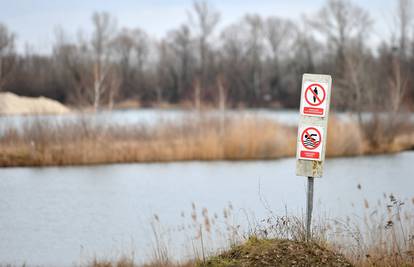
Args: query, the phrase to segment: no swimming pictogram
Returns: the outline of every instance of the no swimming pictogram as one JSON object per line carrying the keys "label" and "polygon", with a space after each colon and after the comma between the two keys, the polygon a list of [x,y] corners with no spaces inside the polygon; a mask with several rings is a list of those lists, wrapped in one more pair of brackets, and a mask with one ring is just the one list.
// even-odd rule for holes
{"label": "no swimming pictogram", "polygon": [[321,160],[322,152],[322,145],[324,141],[323,132],[323,128],[316,126],[304,126],[299,129],[300,142],[299,153],[299,159],[317,160]]}
{"label": "no swimming pictogram", "polygon": [[306,149],[313,150],[319,147],[322,141],[321,134],[319,130],[313,127],[311,127],[304,129],[302,133],[301,140],[303,145]]}

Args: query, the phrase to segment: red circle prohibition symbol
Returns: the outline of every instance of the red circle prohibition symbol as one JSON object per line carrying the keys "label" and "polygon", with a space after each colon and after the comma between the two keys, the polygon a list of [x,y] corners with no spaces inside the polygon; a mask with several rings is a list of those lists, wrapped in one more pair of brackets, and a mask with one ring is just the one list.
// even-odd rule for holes
{"label": "red circle prohibition symbol", "polygon": [[[322,142],[322,138],[321,134],[319,130],[313,127],[309,127],[302,131],[301,140],[302,144],[306,149],[313,150],[319,147]],[[312,138],[310,133],[308,132],[311,130],[317,131],[316,132],[319,137],[319,141],[313,141],[313,138]],[[310,144],[305,144],[304,139],[305,132],[309,138],[305,138],[310,141],[309,142],[313,143],[313,146],[309,145]]]}
{"label": "red circle prohibition symbol", "polygon": [[[305,99],[308,104],[312,106],[317,106],[321,105],[324,101],[326,97],[326,94],[325,89],[319,84],[315,83],[308,86],[305,91]],[[312,89],[312,87],[316,87],[315,86],[320,88],[323,93],[323,98],[321,99]],[[310,91],[315,98],[316,99],[316,103],[311,103],[308,98],[308,91]]]}

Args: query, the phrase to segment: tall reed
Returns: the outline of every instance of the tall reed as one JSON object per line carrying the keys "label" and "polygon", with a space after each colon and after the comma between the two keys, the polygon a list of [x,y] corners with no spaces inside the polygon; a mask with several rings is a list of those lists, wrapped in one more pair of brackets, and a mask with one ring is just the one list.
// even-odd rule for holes
{"label": "tall reed", "polygon": [[[274,159],[284,157],[292,157],[296,154],[297,127],[284,125],[265,118],[246,116],[233,116],[229,117],[201,115],[197,117],[190,117],[180,120],[168,121],[155,125],[136,124],[130,125],[98,124],[82,118],[73,121],[63,122],[48,122],[35,120],[20,127],[16,127],[4,125],[0,132],[0,166],[32,166],[102,164],[109,163],[182,161],[191,160],[257,160]],[[408,130],[396,137],[392,142],[384,143],[380,150],[372,145],[361,132],[358,124],[351,120],[341,120],[332,115],[329,124],[327,143],[327,156],[351,156],[375,153],[396,152],[414,147],[414,131]]]}

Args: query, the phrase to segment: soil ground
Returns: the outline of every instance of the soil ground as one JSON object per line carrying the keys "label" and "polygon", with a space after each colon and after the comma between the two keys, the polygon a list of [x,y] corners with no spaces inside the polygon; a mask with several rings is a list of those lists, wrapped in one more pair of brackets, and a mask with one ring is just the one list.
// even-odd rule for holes
{"label": "soil ground", "polygon": [[210,258],[205,264],[203,262],[198,266],[219,267],[262,267],[279,266],[283,267],[298,266],[322,266],[343,267],[354,266],[342,255],[334,252],[317,244],[297,241],[273,239],[261,240],[252,238],[244,244],[236,246],[229,250],[215,257]]}

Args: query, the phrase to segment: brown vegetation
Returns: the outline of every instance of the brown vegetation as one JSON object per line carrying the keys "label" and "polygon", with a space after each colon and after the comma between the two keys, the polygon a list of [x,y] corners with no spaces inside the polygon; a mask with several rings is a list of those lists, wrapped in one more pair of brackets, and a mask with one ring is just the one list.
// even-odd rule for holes
{"label": "brown vegetation", "polygon": [[134,260],[127,257],[122,257],[122,258],[116,261],[103,260],[99,260],[95,259],[93,262],[88,265],[88,267],[138,267],[136,266],[145,267],[194,267],[194,263],[192,262],[179,264],[169,263],[160,263],[155,261],[155,262],[139,265],[134,262]]}
{"label": "brown vegetation", "polygon": [[154,127],[146,127],[142,125],[119,127],[121,126],[98,126],[88,125],[82,121],[60,125],[54,125],[37,122],[25,126],[22,132],[15,129],[8,129],[1,139],[0,143],[1,151],[0,161],[2,166],[96,164],[106,163],[131,162],[175,161],[192,160],[232,160],[269,159],[293,155],[296,139],[296,130],[292,127],[285,127],[269,121],[246,118],[236,120],[206,117],[197,119],[191,118],[178,123],[170,122]]}
{"label": "brown vegetation", "polygon": [[[396,198],[393,194],[387,195],[383,194],[383,199],[379,200],[376,205],[364,200],[365,213],[363,217],[363,222],[357,223],[348,218],[347,221],[336,221],[329,227],[336,233],[330,240],[333,247],[337,250],[341,252],[357,266],[414,266],[414,212],[414,198],[405,202]],[[382,213],[384,205],[386,210]]]}
{"label": "brown vegetation", "polygon": [[[191,212],[186,216],[183,211],[181,217],[190,219],[189,223],[181,227],[178,231],[187,236],[192,250],[193,259],[182,262],[176,261],[166,245],[170,239],[168,229],[163,228],[158,215],[154,215],[153,227],[155,238],[153,259],[146,263],[138,263],[132,256],[125,256],[115,260],[95,259],[85,266],[92,267],[195,267],[284,266],[349,266],[366,267],[370,266],[387,267],[414,266],[414,198],[405,202],[392,195],[385,195],[378,201],[376,205],[364,200],[365,211],[363,216],[348,217],[344,220],[324,218],[313,222],[311,242],[306,242],[305,226],[303,218],[288,215],[280,216],[273,214],[271,210],[268,218],[258,221],[249,221],[249,231],[241,230],[235,219],[237,216],[231,203],[223,211],[222,215],[212,214],[205,208],[199,208],[193,203]],[[212,249],[214,239],[219,239],[221,249]]]}
{"label": "brown vegetation", "polygon": [[[24,125],[22,129],[4,126],[4,133],[0,139],[0,166],[31,166],[99,164],[112,163],[183,161],[190,160],[260,160],[294,156],[296,152],[296,127],[282,125],[266,119],[251,117],[238,117],[226,118],[218,116],[201,116],[196,118],[192,117],[178,122],[168,122],[155,126],[136,125],[124,126],[115,125],[109,126],[95,125],[81,119],[75,122],[59,123],[48,123],[37,121]],[[364,136],[356,123],[344,121],[332,118],[329,124],[327,152],[327,156],[350,156],[374,153],[394,152],[412,148],[414,144],[413,130],[409,127],[390,142],[385,142],[379,147],[372,146],[368,139]]]}
{"label": "brown vegetation", "polygon": [[[160,235],[159,229],[154,232],[158,237],[159,242],[155,246],[164,251],[162,257],[156,255],[152,261],[146,265],[140,265],[124,258],[117,262],[97,261],[92,262],[91,267],[122,267],[126,266],[163,267],[194,267],[209,266],[214,267],[267,266],[351,266],[366,267],[370,266],[385,267],[414,266],[414,229],[413,218],[414,199],[405,203],[392,195],[384,195],[384,199],[379,200],[373,207],[366,199],[363,204],[365,208],[364,218],[347,218],[346,221],[326,219],[314,223],[312,231],[312,241],[307,244],[304,222],[301,218],[290,216],[276,216],[271,211],[268,218],[250,225],[248,233],[240,231],[234,220],[232,205],[224,209],[222,217],[215,214],[209,215],[208,210],[204,208],[200,210],[193,204],[191,215],[191,222],[183,234],[192,236],[193,260],[182,264],[173,260],[173,256],[168,254],[168,248],[161,244],[163,240],[169,237]],[[221,232],[220,236],[228,245],[222,250],[212,251],[209,247],[212,235],[217,231]],[[154,224],[160,225],[159,218],[156,214]]]}
{"label": "brown vegetation", "polygon": [[348,267],[354,266],[342,255],[334,252],[316,243],[312,242],[274,239],[262,239],[252,238],[242,245],[235,246],[228,251],[210,259],[204,264],[200,264],[200,266],[213,267],[264,267],[271,267],[276,266],[285,267],[296,266],[300,267],[315,266]]}

